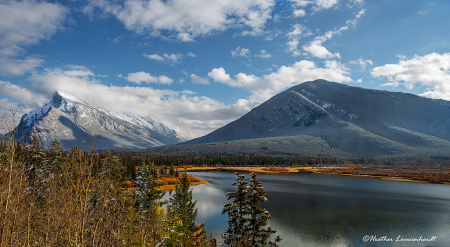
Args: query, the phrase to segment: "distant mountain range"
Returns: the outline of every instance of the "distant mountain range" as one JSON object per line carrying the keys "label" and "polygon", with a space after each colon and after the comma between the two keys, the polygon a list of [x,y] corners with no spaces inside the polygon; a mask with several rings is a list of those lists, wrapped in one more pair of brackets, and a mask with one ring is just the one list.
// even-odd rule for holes
{"label": "distant mountain range", "polygon": [[152,153],[181,154],[273,154],[365,157],[420,156],[449,156],[450,144],[450,101],[435,100],[411,94],[367,89],[321,80],[317,80],[300,84],[276,95],[240,118],[202,137],[173,146],[158,147],[148,152]]}
{"label": "distant mountain range", "polygon": [[51,101],[38,109],[22,116],[21,120],[16,129],[16,137],[19,141],[30,143],[35,134],[43,146],[50,146],[55,139],[59,140],[63,147],[70,148],[76,145],[86,148],[108,149],[113,148],[149,148],[164,145],[175,144],[185,140],[178,135],[176,131],[170,129],[163,124],[159,123],[148,117],[136,117],[121,113],[106,110],[91,104],[86,101],[61,92],[55,92]]}

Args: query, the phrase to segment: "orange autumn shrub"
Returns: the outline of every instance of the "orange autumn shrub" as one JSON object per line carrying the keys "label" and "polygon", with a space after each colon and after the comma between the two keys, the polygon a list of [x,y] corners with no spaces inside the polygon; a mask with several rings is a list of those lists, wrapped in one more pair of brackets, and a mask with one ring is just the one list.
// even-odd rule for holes
{"label": "orange autumn shrub", "polygon": [[121,186],[124,188],[132,188],[134,185],[135,184],[131,181],[128,180],[121,182]]}

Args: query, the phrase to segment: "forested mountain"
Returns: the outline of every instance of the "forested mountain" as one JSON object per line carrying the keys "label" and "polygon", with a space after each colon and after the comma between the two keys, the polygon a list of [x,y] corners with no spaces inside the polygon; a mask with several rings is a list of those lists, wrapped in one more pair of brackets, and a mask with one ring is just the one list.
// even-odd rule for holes
{"label": "forested mountain", "polygon": [[212,153],[216,154],[231,153],[251,153],[317,155],[340,156],[367,156],[416,155],[421,154],[440,155],[450,149],[450,101],[435,100],[411,94],[367,89],[321,80],[316,80],[297,85],[276,95],[240,118],[205,136],[181,144],[187,146],[164,147],[151,151],[167,153]]}

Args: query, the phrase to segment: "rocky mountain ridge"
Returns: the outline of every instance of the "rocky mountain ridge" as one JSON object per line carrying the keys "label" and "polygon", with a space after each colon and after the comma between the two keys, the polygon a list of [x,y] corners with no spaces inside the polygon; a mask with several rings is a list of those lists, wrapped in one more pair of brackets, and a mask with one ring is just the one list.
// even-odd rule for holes
{"label": "rocky mountain ridge", "polygon": [[[311,150],[305,140],[314,141],[314,146],[320,146],[319,151],[315,150],[313,155],[330,155],[334,153],[349,156],[371,156],[371,157],[408,154],[446,152],[450,147],[450,101],[435,100],[406,93],[393,92],[367,89],[321,80],[299,84],[276,95],[240,118],[202,137],[185,142],[179,145],[203,144],[202,149],[206,148],[205,144],[218,143],[224,153],[228,153],[224,143],[233,141],[242,146],[243,151],[246,146],[252,146],[251,153],[269,153],[277,147],[263,146],[264,138],[270,138],[271,146],[278,140],[286,145],[286,138],[295,139],[295,145],[304,145],[305,149]],[[297,147],[292,147],[294,151],[286,153],[306,155]],[[257,150],[255,143],[261,143],[261,149]],[[168,152],[168,148],[164,147],[158,150],[164,150]],[[177,152],[181,152],[182,147],[177,147]],[[193,146],[188,147],[193,150]]]}
{"label": "rocky mountain ridge", "polygon": [[56,91],[54,94],[52,100],[41,107],[27,114],[23,115],[19,124],[16,129],[17,139],[23,142],[30,142],[33,135],[37,136],[43,146],[49,146],[52,141],[56,139],[60,141],[63,147],[69,148],[75,145],[98,149],[119,148],[149,148],[163,145],[174,144],[184,141],[176,132],[163,124],[159,123],[148,117],[140,117],[132,116],[122,113],[107,110],[91,104],[85,100],[77,98],[65,93]]}

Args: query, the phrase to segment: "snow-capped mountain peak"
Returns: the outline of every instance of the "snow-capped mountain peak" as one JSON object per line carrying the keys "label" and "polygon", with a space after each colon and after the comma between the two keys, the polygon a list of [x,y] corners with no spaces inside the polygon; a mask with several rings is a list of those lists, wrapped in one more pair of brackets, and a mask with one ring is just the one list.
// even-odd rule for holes
{"label": "snow-capped mountain peak", "polygon": [[18,127],[19,139],[28,142],[31,140],[32,135],[37,135],[41,140],[44,145],[49,145],[54,139],[58,139],[65,146],[73,146],[77,140],[89,139],[94,134],[98,140],[97,148],[108,148],[121,147],[125,148],[134,147],[150,147],[168,144],[174,144],[184,140],[173,130],[161,123],[159,123],[148,117],[132,116],[124,113],[107,110],[97,106],[85,100],[60,91],[56,91],[53,96],[52,100],[43,106],[24,115]]}

